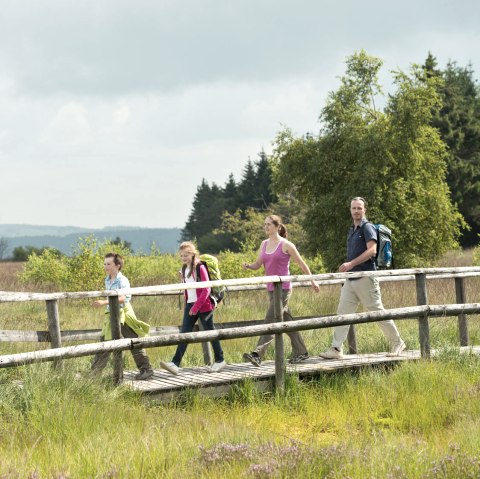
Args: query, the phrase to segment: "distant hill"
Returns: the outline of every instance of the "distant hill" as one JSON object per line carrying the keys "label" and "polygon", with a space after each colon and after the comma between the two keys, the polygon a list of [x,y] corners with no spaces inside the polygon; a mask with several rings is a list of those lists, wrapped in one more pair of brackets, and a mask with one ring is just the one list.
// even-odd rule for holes
{"label": "distant hill", "polygon": [[180,228],[145,228],[122,226],[107,227],[100,229],[65,226],[57,226],[0,224],[0,237],[8,238],[9,247],[5,257],[11,256],[14,248],[20,246],[33,246],[38,248],[47,247],[53,247],[68,255],[70,254],[79,237],[92,234],[100,241],[119,238],[132,244],[134,252],[143,252],[148,254],[153,242],[160,251],[166,253],[172,253],[177,250],[180,239],[181,232]]}

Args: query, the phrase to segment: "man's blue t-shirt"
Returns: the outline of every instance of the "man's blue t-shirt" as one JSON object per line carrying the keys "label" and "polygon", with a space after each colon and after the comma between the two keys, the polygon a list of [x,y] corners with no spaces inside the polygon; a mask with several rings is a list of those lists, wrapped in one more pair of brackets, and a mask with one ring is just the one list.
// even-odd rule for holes
{"label": "man's blue t-shirt", "polygon": [[[353,224],[349,231],[347,238],[347,261],[351,261],[359,256],[367,250],[367,242],[372,240],[377,241],[377,235],[375,227],[365,218],[363,218],[361,223],[357,228]],[[373,256],[372,258],[352,268],[350,271],[372,271],[376,270]]]}

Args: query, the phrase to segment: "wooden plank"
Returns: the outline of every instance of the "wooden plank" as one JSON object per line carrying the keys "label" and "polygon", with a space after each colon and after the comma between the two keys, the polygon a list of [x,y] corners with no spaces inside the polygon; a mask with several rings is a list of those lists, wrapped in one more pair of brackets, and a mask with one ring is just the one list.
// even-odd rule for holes
{"label": "wooden plank", "polygon": [[[223,395],[228,393],[234,384],[239,384],[247,378],[252,380],[257,384],[261,382],[267,382],[272,385],[275,373],[275,363],[272,359],[262,362],[262,367],[258,368],[254,366],[249,367],[247,363],[241,363],[229,364],[224,371],[229,373],[227,377],[219,373],[208,373],[205,367],[194,367],[184,368],[184,373],[177,376],[170,375],[162,381],[158,381],[158,370],[155,370],[154,377],[146,381],[134,381],[132,372],[125,372],[125,384],[150,399],[167,400],[172,399],[188,389],[193,388],[209,395]],[[328,360],[318,357],[312,357],[301,363],[287,366],[287,373],[298,374],[300,378],[314,376],[320,374],[337,372],[337,371],[397,363],[412,360],[421,360],[421,350],[409,350],[396,357],[389,357],[386,352],[345,355],[343,359],[333,360]],[[480,355],[480,346],[474,347],[460,347],[459,351],[463,353]],[[440,351],[431,350],[432,357],[436,356]]]}

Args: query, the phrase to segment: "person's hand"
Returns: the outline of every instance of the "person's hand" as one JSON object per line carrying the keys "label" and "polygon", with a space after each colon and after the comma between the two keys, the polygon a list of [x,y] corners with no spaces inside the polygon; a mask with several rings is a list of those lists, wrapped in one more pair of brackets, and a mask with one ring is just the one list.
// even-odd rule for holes
{"label": "person's hand", "polygon": [[97,300],[91,305],[93,306],[91,307],[98,308],[102,307],[106,305],[106,301],[104,300]]}
{"label": "person's hand", "polygon": [[345,262],[347,263],[343,263],[339,268],[339,271],[342,272],[346,272],[350,271],[353,267],[352,262]]}
{"label": "person's hand", "polygon": [[320,287],[319,286],[316,282],[317,281],[312,281],[312,288],[313,288],[315,292],[319,292],[320,291]]}
{"label": "person's hand", "polygon": [[247,270],[251,268],[250,267],[249,263],[245,262],[243,264],[243,269]]}

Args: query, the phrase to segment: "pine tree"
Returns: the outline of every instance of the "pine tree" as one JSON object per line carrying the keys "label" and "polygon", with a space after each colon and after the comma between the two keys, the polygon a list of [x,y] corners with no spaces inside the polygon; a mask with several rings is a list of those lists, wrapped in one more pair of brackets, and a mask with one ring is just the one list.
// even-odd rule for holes
{"label": "pine tree", "polygon": [[454,62],[449,62],[444,72],[438,70],[435,57],[429,54],[424,66],[428,74],[442,78],[443,82],[439,84],[438,89],[442,102],[441,107],[435,110],[431,124],[439,130],[442,139],[448,147],[447,154],[447,174],[446,178],[453,202],[457,204],[471,230],[464,230],[460,241],[463,246],[471,246],[478,243],[478,236],[480,232],[480,204],[478,200],[480,196],[480,94],[478,86],[473,77],[473,71],[470,65],[466,68],[460,67]]}

